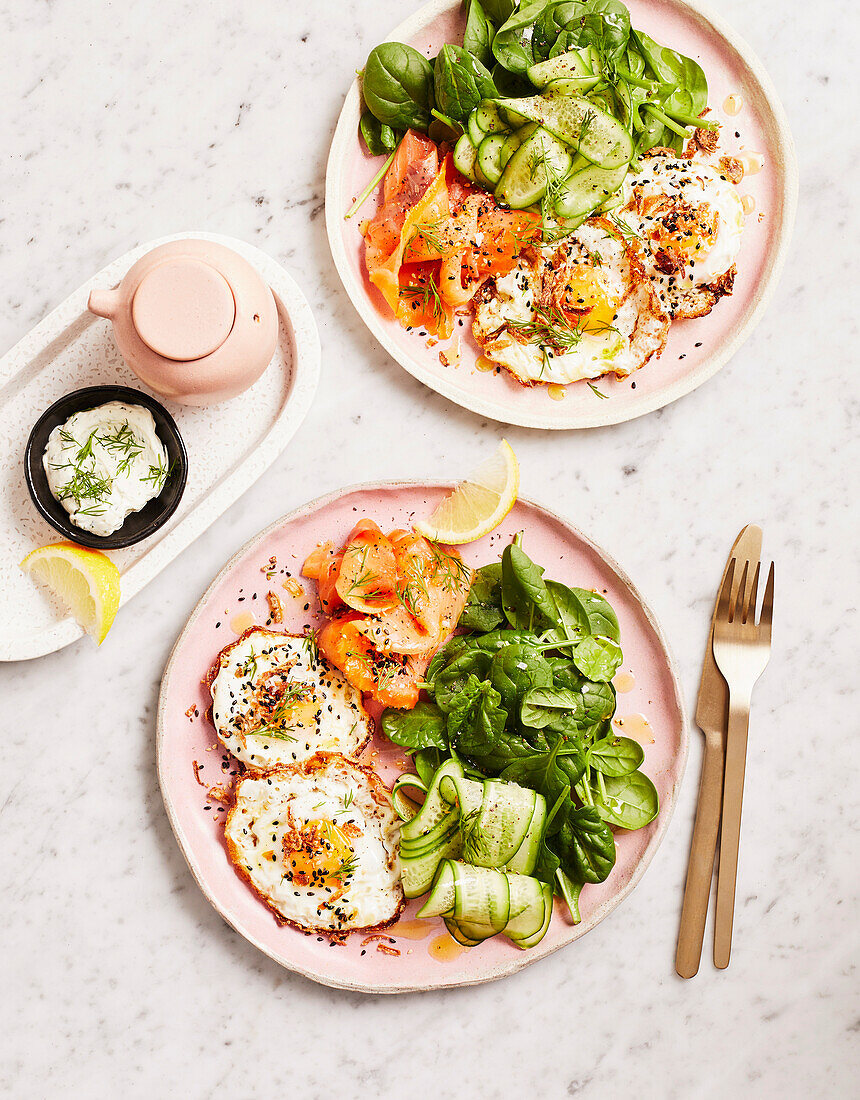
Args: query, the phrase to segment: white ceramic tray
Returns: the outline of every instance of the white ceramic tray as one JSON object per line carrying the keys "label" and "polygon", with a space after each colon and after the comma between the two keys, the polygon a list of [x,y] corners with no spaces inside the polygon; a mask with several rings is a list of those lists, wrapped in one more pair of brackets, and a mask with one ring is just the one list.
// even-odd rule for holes
{"label": "white ceramic tray", "polygon": [[85,386],[114,383],[146,389],[125,365],[115,345],[109,322],[86,311],[90,289],[113,287],[140,256],[162,243],[191,237],[215,241],[233,249],[253,264],[274,292],[280,315],[279,343],[270,365],[254,386],[228,402],[204,408],[187,407],[159,398],[176,420],[189,454],[189,478],[182,501],[172,519],[149,540],[109,554],[122,573],[122,605],[135,595],[198,536],[264,472],[285,447],[308,412],[320,378],[320,345],[316,324],[307,301],[292,277],[268,255],[242,241],[216,234],[197,232],[172,235],[138,246],[100,271],[54,310],[0,360],[0,447],[7,458],[0,488],[0,661],[30,659],[58,650],[82,636],[81,628],[17,567],[30,550],[62,538],[39,516],[29,497],[24,478],[24,448],[33,423],[48,406],[64,394]]}

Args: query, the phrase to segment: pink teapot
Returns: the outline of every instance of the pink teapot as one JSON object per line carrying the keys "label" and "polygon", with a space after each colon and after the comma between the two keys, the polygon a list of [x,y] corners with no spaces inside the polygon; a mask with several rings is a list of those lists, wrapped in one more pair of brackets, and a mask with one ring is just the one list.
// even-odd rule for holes
{"label": "pink teapot", "polygon": [[211,241],[191,239],[164,244],[147,253],[132,266],[115,290],[92,290],[87,307],[92,313],[111,320],[118,349],[130,369],[149,387],[162,396],[187,405],[206,405],[224,401],[244,391],[262,375],[275,351],[279,329],[278,310],[271,290],[248,262],[231,249]]}

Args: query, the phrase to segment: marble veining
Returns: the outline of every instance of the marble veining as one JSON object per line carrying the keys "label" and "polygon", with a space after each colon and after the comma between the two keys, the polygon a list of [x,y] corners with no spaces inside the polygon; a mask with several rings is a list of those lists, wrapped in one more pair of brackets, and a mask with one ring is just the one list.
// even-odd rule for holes
{"label": "marble veining", "polygon": [[371,46],[408,13],[412,0],[174,4],[4,0],[0,8],[6,63],[0,69],[4,163],[0,245],[0,346],[4,351],[97,269],[140,242],[187,228],[238,235],[272,254],[296,277],[315,310],[323,343],[323,377],[316,403],[288,449],[260,481],[123,610],[100,652],[86,640],[35,662],[0,667],[5,758],[0,793],[4,933],[0,1085],[8,1096],[353,1097],[436,1094],[444,1062],[446,1093],[490,1099],[524,1096],[673,1098],[853,1096],[858,1078],[857,869],[856,654],[856,366],[855,253],[856,69],[844,4],[825,0],[814,19],[799,18],[775,1],[714,0],[763,58],[782,97],[798,144],[802,195],[792,252],[768,315],[732,362],[697,392],[654,415],[612,428],[552,436],[525,429],[505,429],[522,462],[522,491],[562,512],[616,556],[651,602],[674,649],[692,710],[709,607],[726,551],[742,523],[759,521],[777,565],[776,649],[755,696],[733,962],[722,974],[705,958],[698,978],[685,983],[673,973],[674,946],[701,753],[696,731],[680,804],[663,845],[635,893],[583,941],[499,984],[407,998],[366,998],[316,986],[278,968],[225,926],[194,885],[166,821],[154,769],[154,709],[167,652],[195,602],[227,556],[274,517],[345,483],[389,477],[456,477],[503,435],[502,429],[447,402],[409,377],[372,341],[345,296],[330,258],[322,216],[324,160],[344,91]]}

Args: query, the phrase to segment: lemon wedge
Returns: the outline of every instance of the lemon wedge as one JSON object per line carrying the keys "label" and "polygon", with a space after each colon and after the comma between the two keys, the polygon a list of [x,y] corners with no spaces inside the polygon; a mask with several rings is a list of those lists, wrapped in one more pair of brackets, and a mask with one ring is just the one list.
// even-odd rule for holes
{"label": "lemon wedge", "polygon": [[71,542],[64,541],[34,550],[19,563],[23,571],[44,583],[67,608],[83,629],[100,645],[107,634],[114,620],[120,601],[120,574],[114,563],[100,551],[79,546]]}
{"label": "lemon wedge", "polygon": [[439,505],[428,520],[414,523],[415,530],[432,541],[453,544],[463,544],[479,539],[496,528],[515,504],[519,486],[519,466],[515,453],[507,441],[502,440],[496,452],[486,460],[448,496]]}

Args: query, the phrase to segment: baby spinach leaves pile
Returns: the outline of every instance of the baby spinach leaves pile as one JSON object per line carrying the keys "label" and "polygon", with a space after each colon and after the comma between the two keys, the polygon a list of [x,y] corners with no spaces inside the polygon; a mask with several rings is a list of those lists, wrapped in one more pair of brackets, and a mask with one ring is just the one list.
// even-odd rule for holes
{"label": "baby spinach leaves pile", "polygon": [[499,92],[484,62],[491,60],[490,45],[494,32],[493,25],[477,0],[471,2],[463,47],[446,43],[432,62],[410,46],[395,42],[384,42],[371,51],[363,73],[362,88],[366,109],[362,115],[360,129],[369,151],[377,155],[393,150],[404,132],[411,128],[441,139],[460,134],[469,115],[480,102],[497,96]]}
{"label": "baby spinach leaves pile", "polygon": [[501,561],[478,570],[458,626],[469,633],[457,634],[437,651],[428,669],[425,684],[427,696],[412,711],[385,710],[381,729],[393,742],[413,750],[416,768],[424,779],[449,755],[456,755],[476,777],[499,777],[542,793],[549,810],[536,876],[554,884],[578,921],[578,896],[584,884],[604,881],[616,862],[612,827],[638,830],[658,814],[658,795],[651,781],[638,770],[645,756],[638,742],[614,735],[611,724],[617,702],[611,681],[622,660],[617,616],[602,595],[544,578],[544,570],[524,553],[519,537],[504,550]]}
{"label": "baby spinach leaves pile", "polygon": [[362,84],[365,107],[360,130],[370,153],[377,155],[394,150],[402,134],[411,127],[438,139],[461,134],[470,113],[482,100],[535,94],[526,74],[529,66],[570,51],[592,46],[598,60],[601,81],[588,95],[623,122],[633,137],[637,154],[659,145],[672,147],[679,153],[690,126],[703,125],[698,117],[707,104],[708,90],[705,76],[697,62],[659,43],[631,26],[629,10],[618,0],[467,0],[463,46],[448,44],[431,61],[409,45],[385,41],[371,51],[364,70]]}

